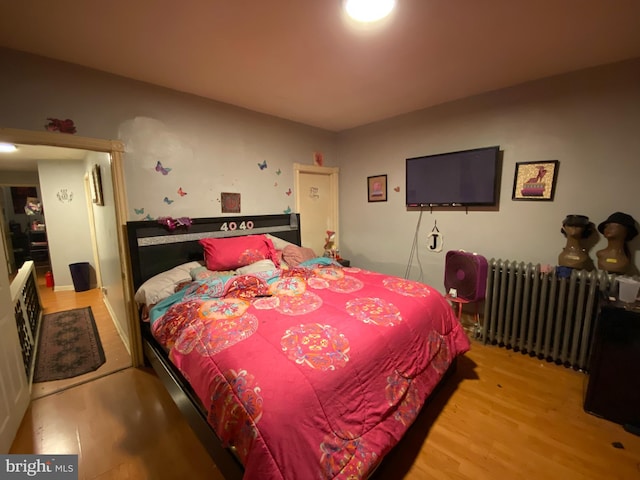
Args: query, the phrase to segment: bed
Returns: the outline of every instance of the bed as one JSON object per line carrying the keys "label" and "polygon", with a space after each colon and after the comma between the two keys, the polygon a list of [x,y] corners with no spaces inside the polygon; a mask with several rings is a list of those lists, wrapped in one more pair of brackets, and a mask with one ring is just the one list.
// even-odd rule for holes
{"label": "bed", "polygon": [[[128,222],[127,229],[134,291],[140,308],[144,354],[226,478],[265,479],[368,478],[416,418],[423,405],[459,355],[468,350],[470,342],[447,301],[434,289],[421,283],[352,267],[343,267],[330,258],[319,257],[301,246],[298,214],[190,219],[185,222]],[[159,278],[167,282],[163,294],[158,294]]]}

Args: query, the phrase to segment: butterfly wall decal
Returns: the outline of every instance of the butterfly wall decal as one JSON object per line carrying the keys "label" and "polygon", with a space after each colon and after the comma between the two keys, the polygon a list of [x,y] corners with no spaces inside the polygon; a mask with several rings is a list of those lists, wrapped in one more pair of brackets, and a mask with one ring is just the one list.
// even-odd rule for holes
{"label": "butterfly wall decal", "polygon": [[165,196],[163,200],[165,203],[169,205],[173,203],[175,201],[173,200],[172,200]]}
{"label": "butterfly wall decal", "polygon": [[155,169],[158,172],[163,173],[161,174],[166,175],[173,169],[163,167],[162,163],[159,161],[158,160]]}
{"label": "butterfly wall decal", "polygon": [[141,209],[134,208],[135,213],[140,215],[144,214],[144,208],[139,208]]}
{"label": "butterfly wall decal", "polygon": [[400,190],[400,188],[401,187],[398,186],[394,187],[394,191],[397,192],[401,191]]}
{"label": "butterfly wall decal", "polygon": [[267,163],[265,159],[262,163],[258,163],[258,165],[261,171],[262,170],[263,170],[267,168]]}
{"label": "butterfly wall decal", "polygon": [[274,187],[277,187],[278,186],[278,182],[275,182],[274,185]]}
{"label": "butterfly wall decal", "polygon": [[286,192],[285,192],[287,196],[290,196],[292,193],[292,191],[290,187]]}
{"label": "butterfly wall decal", "polygon": [[148,221],[154,220],[152,219],[154,218],[149,215],[151,214],[148,214],[142,219]]}
{"label": "butterfly wall decal", "polygon": [[278,169],[276,172],[277,175],[280,175],[281,173],[281,169]]}
{"label": "butterfly wall decal", "polygon": [[182,198],[184,196],[187,195],[187,192],[184,192],[182,188],[180,187],[177,192]]}
{"label": "butterfly wall decal", "polygon": [[288,214],[290,214],[292,211],[290,206],[288,206],[286,210],[283,211],[283,213]]}

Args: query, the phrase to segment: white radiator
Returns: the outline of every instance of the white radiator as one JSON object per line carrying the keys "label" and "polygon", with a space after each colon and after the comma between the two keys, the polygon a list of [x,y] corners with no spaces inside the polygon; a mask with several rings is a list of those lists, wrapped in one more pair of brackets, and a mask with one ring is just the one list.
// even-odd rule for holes
{"label": "white radiator", "polygon": [[482,333],[483,342],[496,345],[580,370],[586,371],[599,295],[601,291],[608,291],[615,277],[605,272],[573,270],[568,278],[559,278],[555,269],[542,273],[540,264],[491,259],[489,263]]}

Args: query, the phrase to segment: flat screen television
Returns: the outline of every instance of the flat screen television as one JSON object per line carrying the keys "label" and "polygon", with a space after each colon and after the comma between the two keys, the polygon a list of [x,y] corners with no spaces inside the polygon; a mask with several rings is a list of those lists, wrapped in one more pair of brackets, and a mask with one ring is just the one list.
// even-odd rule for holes
{"label": "flat screen television", "polygon": [[482,148],[410,158],[406,159],[406,203],[407,207],[428,206],[455,206],[496,205],[498,197],[499,175],[499,146],[491,146]]}

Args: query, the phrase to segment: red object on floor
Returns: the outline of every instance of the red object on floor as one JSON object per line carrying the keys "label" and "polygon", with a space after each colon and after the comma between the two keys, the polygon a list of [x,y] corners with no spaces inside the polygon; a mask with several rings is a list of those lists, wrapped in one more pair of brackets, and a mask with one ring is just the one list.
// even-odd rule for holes
{"label": "red object on floor", "polygon": [[457,304],[457,317],[459,321],[462,321],[462,316],[461,318],[462,312],[463,304],[473,303],[475,307],[474,312],[474,320],[476,326],[480,325],[479,320],[479,301],[468,300],[458,297],[454,297],[447,293],[445,296],[447,300],[451,301],[453,303]]}
{"label": "red object on floor", "polygon": [[46,287],[54,287],[54,280],[53,275],[51,271],[47,271],[45,275]]}

